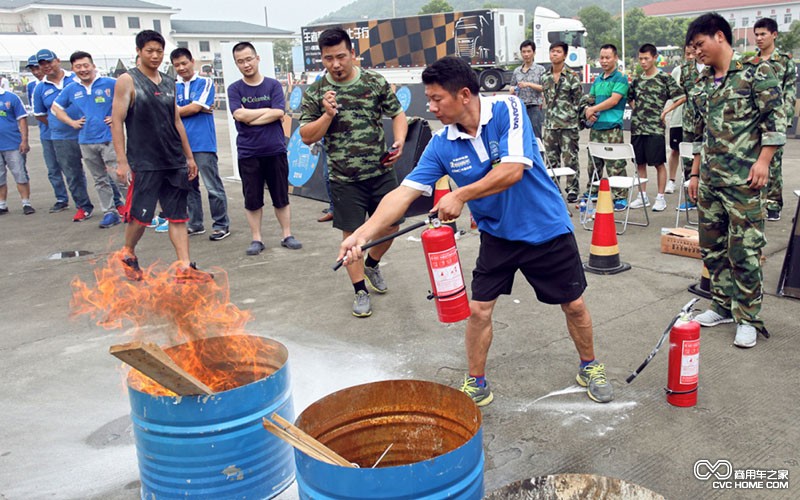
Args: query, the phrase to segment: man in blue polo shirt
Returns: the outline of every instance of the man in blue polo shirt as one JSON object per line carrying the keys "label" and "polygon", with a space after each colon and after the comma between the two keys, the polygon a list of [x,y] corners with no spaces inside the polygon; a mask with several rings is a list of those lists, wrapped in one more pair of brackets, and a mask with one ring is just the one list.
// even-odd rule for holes
{"label": "man in blue polo shirt", "polygon": [[[61,179],[62,172],[78,210],[73,217],[73,222],[79,222],[91,217],[94,208],[88,195],[86,179],[81,162],[80,148],[77,141],[78,131],[58,120],[51,112],[52,104],[67,84],[78,80],[73,73],[63,70],[60,65],[60,61],[52,51],[43,48],[35,55],[46,77],[34,89],[34,114],[39,121],[47,124],[49,136],[41,139],[51,184],[55,178]],[[73,105],[65,110],[71,119],[80,119],[80,111]],[[61,200],[57,192],[57,202],[61,202],[61,210],[67,207],[66,200]]]}
{"label": "man in blue polo shirt", "polygon": [[[48,212],[53,213],[65,210],[68,206],[69,195],[59,166],[50,139],[50,132],[46,119],[41,119],[37,116],[40,138],[43,148],[43,156],[48,172],[48,179],[53,189],[56,200]],[[35,111],[34,96],[36,87],[45,77],[44,72],[39,63],[36,54],[29,57],[27,66],[35,78],[35,80],[30,81],[27,86],[28,103],[32,111]]]}
{"label": "man in blue polo shirt", "polygon": [[[36,86],[43,78],[43,73],[35,55],[31,55],[28,60],[26,67],[32,74],[34,78],[29,81],[26,86],[26,90],[29,106],[33,107],[32,101],[33,97],[33,93]],[[40,129],[43,124],[40,123]]]}
{"label": "man in blue polo shirt", "polygon": [[[78,141],[82,158],[94,181],[104,215],[99,225],[100,228],[108,228],[120,223],[121,219],[117,207],[123,206],[120,194],[108,170],[116,171],[117,162],[111,139],[111,111],[116,80],[112,78],[98,76],[92,57],[89,53],[78,51],[71,55],[70,60],[73,70],[80,80],[66,86],[53,103],[51,111],[58,119],[78,132]],[[75,107],[79,112],[79,119],[72,119],[66,110]]]}
{"label": "man in blue polo shirt", "polygon": [[23,212],[26,216],[35,213],[30,201],[30,186],[25,163],[24,156],[29,150],[28,135],[27,112],[20,98],[12,92],[0,88],[0,215],[8,213],[7,200],[8,187],[6,170],[10,171],[15,182],[22,201]]}
{"label": "man in blue polo shirt", "polygon": [[[600,54],[600,64],[604,72],[595,79],[589,93],[589,100],[593,105],[587,107],[585,111],[586,124],[590,127],[590,142],[609,143],[623,143],[623,119],[628,91],[628,80],[617,68],[618,63],[617,48],[612,44],[606,44],[601,47]],[[591,194],[595,197],[595,189],[590,185],[595,166],[599,169],[598,176],[602,177],[602,170],[605,165],[607,176],[626,176],[626,161],[622,160],[610,161],[594,158],[594,164],[590,155],[588,167],[588,178],[587,191],[584,196]],[[614,211],[621,211],[627,209],[627,202],[621,189],[613,189]]]}
{"label": "man in blue polo shirt", "polygon": [[[227,212],[227,198],[224,186],[219,175],[218,166],[216,135],[213,113],[215,94],[214,84],[212,79],[199,76],[195,71],[191,52],[185,48],[176,48],[169,56],[178,76],[176,83],[176,101],[198,169],[207,190],[209,206],[213,222],[213,232],[208,238],[213,241],[220,241],[229,235],[229,220]],[[190,235],[204,234],[202,198],[199,187],[199,178],[191,180],[191,187],[187,199],[189,218],[187,229]]]}
{"label": "man in blue polo shirt", "polygon": [[492,336],[492,313],[498,296],[511,293],[515,273],[520,269],[541,302],[560,305],[566,316],[567,327],[581,359],[577,382],[588,389],[588,396],[599,403],[613,400],[613,389],[606,378],[604,366],[594,359],[592,321],[582,297],[586,282],[570,219],[557,188],[548,175],[536,145],[529,118],[521,101],[515,96],[480,97],[477,76],[467,63],[457,57],[444,57],[424,70],[422,77],[431,112],[445,125],[430,141],[416,167],[395,190],[386,195],[368,221],[342,242],[338,258],[346,258],[346,264],[361,266],[362,246],[402,217],[409,205],[421,195],[431,196],[433,184],[444,175],[451,176],[459,188],[444,196],[434,209],[442,221],[458,218],[467,202],[481,233],[481,244],[472,282],[471,314],[467,324],[466,343],[469,372],[461,388],[479,406],[487,405],[494,399],[484,373]]}

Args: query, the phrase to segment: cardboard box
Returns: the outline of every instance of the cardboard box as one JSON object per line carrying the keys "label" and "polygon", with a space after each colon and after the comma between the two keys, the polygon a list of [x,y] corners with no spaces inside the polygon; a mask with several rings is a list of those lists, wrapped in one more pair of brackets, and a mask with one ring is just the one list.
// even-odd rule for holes
{"label": "cardboard box", "polygon": [[664,253],[701,259],[698,230],[683,228],[670,228],[668,229],[662,229],[661,242],[661,252]]}

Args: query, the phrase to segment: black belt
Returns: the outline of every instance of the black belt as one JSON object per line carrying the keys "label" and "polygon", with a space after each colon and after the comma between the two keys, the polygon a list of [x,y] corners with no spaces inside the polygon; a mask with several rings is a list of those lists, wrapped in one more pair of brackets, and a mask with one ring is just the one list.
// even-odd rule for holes
{"label": "black belt", "polygon": [[526,104],[526,108],[539,108],[540,106],[541,105],[535,104]]}

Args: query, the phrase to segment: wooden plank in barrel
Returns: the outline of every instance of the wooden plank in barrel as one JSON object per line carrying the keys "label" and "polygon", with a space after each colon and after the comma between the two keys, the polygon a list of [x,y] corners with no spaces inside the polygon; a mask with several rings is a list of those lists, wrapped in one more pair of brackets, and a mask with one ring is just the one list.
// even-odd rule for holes
{"label": "wooden plank in barrel", "polygon": [[165,387],[179,395],[214,394],[214,391],[192,375],[181,368],[156,344],[138,341],[129,343],[110,346],[109,353],[121,360]]}

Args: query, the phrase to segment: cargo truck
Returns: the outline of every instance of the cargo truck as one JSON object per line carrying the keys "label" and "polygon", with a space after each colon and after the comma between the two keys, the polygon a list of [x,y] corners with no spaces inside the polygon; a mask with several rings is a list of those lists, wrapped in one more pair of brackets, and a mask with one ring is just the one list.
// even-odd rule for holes
{"label": "cargo truck", "polygon": [[[330,27],[339,26],[346,30],[352,39],[355,53],[361,67],[378,71],[391,83],[402,85],[421,82],[421,73],[427,65],[446,55],[455,55],[468,61],[478,75],[481,88],[488,92],[500,92],[511,80],[512,68],[522,63],[518,46],[526,39],[526,15],[523,9],[494,8],[470,11],[430,14],[389,19],[365,20],[341,23],[308,26],[301,28],[304,67],[310,82],[324,69],[317,40],[320,33]],[[536,62],[549,63],[548,46],[553,41],[566,41],[570,47],[567,64],[581,70],[587,61],[584,46],[585,29],[578,20],[560,18],[556,13],[548,9],[536,8],[533,30],[537,45]]]}
{"label": "cargo truck", "polygon": [[521,9],[484,9],[471,11],[430,14],[389,19],[367,20],[333,24],[308,26],[301,28],[305,70],[310,79],[323,70],[317,38],[327,27],[340,26],[350,34],[361,67],[375,70],[384,75],[390,83],[401,84],[421,83],[421,71],[428,65],[445,55],[455,55],[466,59],[479,75],[481,86],[487,91],[499,91],[510,81],[511,73],[508,68],[520,63],[519,46],[525,39],[525,11]]}

